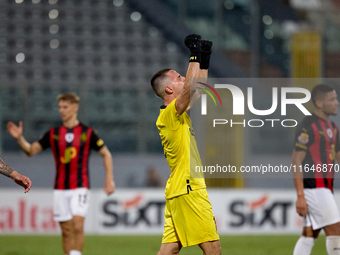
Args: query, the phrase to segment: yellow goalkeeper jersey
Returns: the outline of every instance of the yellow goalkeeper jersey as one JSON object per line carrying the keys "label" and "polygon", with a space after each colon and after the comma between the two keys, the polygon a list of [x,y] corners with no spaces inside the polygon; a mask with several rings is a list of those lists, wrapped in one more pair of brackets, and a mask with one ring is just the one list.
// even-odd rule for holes
{"label": "yellow goalkeeper jersey", "polygon": [[195,172],[195,166],[202,166],[200,156],[198,152],[195,134],[191,125],[191,120],[187,113],[183,113],[182,115],[178,115],[175,106],[176,98],[167,106],[161,107],[159,116],[156,123],[162,141],[162,145],[164,149],[164,153],[171,170],[171,173],[166,185],[165,194],[166,199],[168,199],[188,193],[191,190],[195,190],[203,188],[206,188],[203,172]]}

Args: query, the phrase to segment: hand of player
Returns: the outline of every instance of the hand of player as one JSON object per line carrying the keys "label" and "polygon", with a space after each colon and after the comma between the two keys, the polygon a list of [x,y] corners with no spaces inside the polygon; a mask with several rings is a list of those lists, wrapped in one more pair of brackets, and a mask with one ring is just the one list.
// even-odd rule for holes
{"label": "hand of player", "polygon": [[10,122],[7,123],[7,129],[11,136],[15,138],[15,139],[19,139],[23,132],[23,125],[22,121],[20,121],[18,126],[14,124],[14,123],[10,121]]}
{"label": "hand of player", "polygon": [[185,41],[184,41],[187,48],[188,48],[192,51],[193,50],[198,50],[200,48],[201,36],[196,34],[191,34],[187,36],[186,35]]}
{"label": "hand of player", "polygon": [[207,54],[211,54],[212,50],[212,45],[214,44],[210,41],[206,40],[201,40],[201,51]]}
{"label": "hand of player", "polygon": [[108,195],[109,195],[115,192],[115,182],[112,180],[107,180],[106,182],[105,180],[104,188],[104,192]]}
{"label": "hand of player", "polygon": [[297,198],[296,205],[296,210],[299,215],[303,217],[306,217],[307,213],[307,205],[305,197],[300,196],[300,197]]}
{"label": "hand of player", "polygon": [[25,193],[27,193],[30,189],[32,184],[30,179],[27,177],[18,173],[19,172],[13,171],[10,175],[14,182],[21,186],[25,188],[24,194]]}
{"label": "hand of player", "polygon": [[213,43],[211,41],[203,40],[201,42],[201,48],[200,46],[201,53],[201,57],[200,68],[203,69],[209,69],[209,66],[210,58],[212,51],[212,47]]}

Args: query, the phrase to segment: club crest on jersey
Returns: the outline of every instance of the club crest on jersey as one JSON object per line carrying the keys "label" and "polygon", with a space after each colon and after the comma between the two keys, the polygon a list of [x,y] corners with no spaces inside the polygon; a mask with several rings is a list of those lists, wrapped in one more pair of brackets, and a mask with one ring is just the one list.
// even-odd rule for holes
{"label": "club crest on jersey", "polygon": [[72,133],[68,133],[65,135],[65,139],[67,143],[71,143],[72,142],[74,138],[74,134]]}
{"label": "club crest on jersey", "polygon": [[331,138],[332,140],[333,136],[333,133],[331,129],[329,127],[327,130],[327,133],[330,139]]}
{"label": "club crest on jersey", "polygon": [[308,143],[309,141],[309,135],[305,133],[301,133],[301,134],[298,138],[299,143],[304,145]]}
{"label": "club crest on jersey", "polygon": [[81,139],[83,143],[84,141],[84,144],[87,140],[87,136],[86,132],[83,132],[81,135]]}

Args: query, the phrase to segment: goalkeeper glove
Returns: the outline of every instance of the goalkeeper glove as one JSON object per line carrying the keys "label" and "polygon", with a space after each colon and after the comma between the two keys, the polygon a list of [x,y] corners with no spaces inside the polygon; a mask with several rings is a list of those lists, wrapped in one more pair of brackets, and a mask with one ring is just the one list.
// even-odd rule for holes
{"label": "goalkeeper glove", "polygon": [[201,44],[201,36],[196,34],[189,34],[185,39],[185,43],[186,47],[190,49],[191,55],[189,61],[190,62],[199,62],[200,64],[201,58],[201,52],[200,48]]}
{"label": "goalkeeper glove", "polygon": [[203,40],[201,42],[201,48],[200,46],[201,52],[201,56],[200,69],[208,69],[209,67],[210,58],[212,51],[212,47],[213,43],[211,41]]}

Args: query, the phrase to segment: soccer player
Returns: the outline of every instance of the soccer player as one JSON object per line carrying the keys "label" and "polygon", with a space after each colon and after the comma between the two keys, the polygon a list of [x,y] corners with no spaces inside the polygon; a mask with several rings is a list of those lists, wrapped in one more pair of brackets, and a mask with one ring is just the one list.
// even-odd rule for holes
{"label": "soccer player", "polygon": [[197,243],[206,255],[221,254],[220,244],[215,221],[212,211],[212,207],[208,199],[205,182],[203,174],[199,176],[201,178],[193,178],[191,171],[190,166],[202,165],[198,151],[190,118],[187,112],[192,105],[190,102],[190,97],[198,99],[201,94],[200,90],[196,88],[194,83],[191,84],[191,78],[207,78],[212,42],[201,40],[199,35],[192,34],[186,37],[185,43],[191,52],[188,69],[185,78],[172,69],[164,69],[158,72],[152,77],[151,82],[152,87],[156,95],[162,98],[164,105],[161,107],[159,116],[156,123],[162,142],[166,159],[171,169],[171,173],[166,185],[165,192],[166,201],[165,210],[165,222],[162,243],[158,255],[178,254],[182,247],[197,245]]}
{"label": "soccer player", "polygon": [[91,128],[81,124],[77,118],[77,114],[79,107],[79,97],[73,93],[66,93],[58,96],[57,99],[59,107],[59,111],[62,121],[62,126],[53,128],[46,132],[40,140],[36,141],[31,144],[27,142],[23,136],[23,125],[21,121],[17,127],[12,121],[7,124],[7,128],[9,132],[16,140],[22,150],[29,156],[33,156],[45,149],[51,147],[55,159],[56,167],[56,173],[54,185],[54,219],[59,222],[62,233],[63,245],[64,253],[68,255],[81,255],[84,242],[84,233],[83,229],[85,216],[88,210],[89,204],[89,184],[88,161],[91,149],[97,150],[103,158],[106,177],[104,186],[104,190],[107,195],[112,194],[115,189],[115,184],[113,178],[113,167],[111,154],[103,142]]}
{"label": "soccer player", "polygon": [[0,173],[10,178],[19,185],[25,188],[25,191],[23,192],[27,193],[30,189],[32,184],[29,178],[25,176],[20,174],[11,167],[8,165],[0,158]]}
{"label": "soccer player", "polygon": [[310,255],[316,238],[323,228],[326,235],[326,248],[329,255],[340,255],[340,218],[338,209],[333,195],[334,161],[335,157],[340,163],[340,153],[339,130],[336,124],[329,120],[329,116],[337,114],[339,102],[338,103],[336,91],[330,86],[321,84],[314,87],[311,95],[315,108],[314,114],[305,118],[297,129],[292,159],[293,167],[297,170],[294,174],[294,181],[297,194],[296,209],[297,213],[303,217],[303,228],[302,235],[295,246],[294,255]]}

